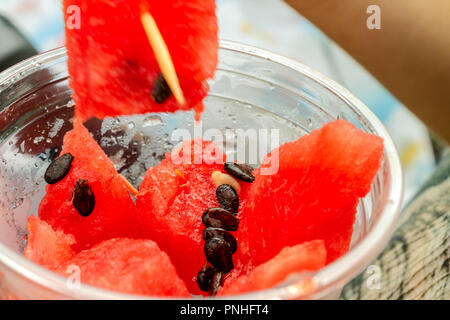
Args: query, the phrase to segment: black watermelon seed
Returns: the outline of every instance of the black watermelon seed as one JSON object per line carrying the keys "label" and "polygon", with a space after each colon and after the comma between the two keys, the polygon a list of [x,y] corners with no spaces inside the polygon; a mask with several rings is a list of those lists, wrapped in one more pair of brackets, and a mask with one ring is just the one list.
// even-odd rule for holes
{"label": "black watermelon seed", "polygon": [[202,220],[203,224],[207,227],[220,228],[230,231],[236,231],[239,226],[239,219],[230,212],[225,209],[221,208],[210,208],[205,211],[202,216]]}
{"label": "black watermelon seed", "polygon": [[49,184],[54,184],[60,181],[67,175],[71,168],[74,157],[69,153],[67,153],[51,162],[46,171],[44,175],[45,181]]}
{"label": "black watermelon seed", "polygon": [[210,284],[209,292],[208,292],[210,296],[215,296],[220,289],[222,285],[223,281],[223,273],[221,272],[216,272],[213,276],[212,280]]}
{"label": "black watermelon seed", "polygon": [[207,292],[210,290],[210,286],[212,282],[214,276],[216,272],[215,268],[209,265],[204,265],[197,275],[197,283],[200,289],[201,290]]}
{"label": "black watermelon seed", "polygon": [[76,182],[73,193],[73,204],[81,216],[86,217],[90,215],[94,209],[95,205],[95,197],[93,192],[88,184],[88,180],[80,179]]}
{"label": "black watermelon seed", "polygon": [[224,239],[220,238],[211,238],[205,242],[204,249],[204,253],[207,260],[217,269],[222,272],[227,273],[233,269],[234,267],[230,245]]}
{"label": "black watermelon seed", "polygon": [[220,185],[216,190],[216,193],[217,199],[221,207],[234,213],[237,213],[239,208],[239,199],[237,194],[233,187],[227,184],[222,184],[224,185]]}
{"label": "black watermelon seed", "polygon": [[223,238],[229,244],[233,254],[236,252],[237,248],[237,242],[234,236],[229,232],[224,229],[220,228],[209,227],[209,228],[204,229],[203,234],[203,240],[207,240],[214,237]]}
{"label": "black watermelon seed", "polygon": [[172,93],[170,88],[167,83],[162,73],[160,73],[153,87],[152,92],[152,96],[153,100],[159,104],[163,103],[166,100],[170,97]]}
{"label": "black watermelon seed", "polygon": [[241,180],[252,183],[255,179],[255,178],[252,174],[253,168],[250,166],[246,164],[239,164],[231,162],[225,162],[224,167],[225,171],[231,175]]}

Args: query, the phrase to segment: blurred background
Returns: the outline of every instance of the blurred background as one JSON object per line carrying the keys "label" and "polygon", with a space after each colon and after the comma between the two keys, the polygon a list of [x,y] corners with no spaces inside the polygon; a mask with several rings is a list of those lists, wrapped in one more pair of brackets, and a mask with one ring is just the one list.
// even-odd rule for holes
{"label": "blurred background", "polygon": [[[246,43],[281,54],[299,61],[317,70],[335,80],[352,92],[374,111],[390,132],[399,151],[405,174],[405,196],[404,203],[407,203],[429,176],[435,167],[435,158],[429,134],[425,126],[402,105],[365,70],[341,49],[311,24],[280,0],[217,0],[220,32],[220,38]],[[0,19],[0,38],[3,47],[0,51],[0,69],[28,55],[49,50],[56,47],[64,45],[64,30],[61,0],[0,0],[0,13],[6,20]],[[19,31],[22,37],[10,31],[11,26]]]}

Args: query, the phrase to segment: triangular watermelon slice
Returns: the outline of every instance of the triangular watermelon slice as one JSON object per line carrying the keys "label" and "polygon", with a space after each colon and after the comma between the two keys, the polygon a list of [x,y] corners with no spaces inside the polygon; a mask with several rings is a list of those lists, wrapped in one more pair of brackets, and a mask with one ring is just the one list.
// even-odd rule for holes
{"label": "triangular watermelon slice", "polygon": [[[88,248],[106,239],[117,237],[138,237],[138,233],[134,203],[126,186],[123,179],[119,176],[112,163],[84,126],[80,122],[75,122],[73,130],[67,133],[64,139],[62,155],[69,153],[74,157],[70,171],[62,180],[54,184],[47,185],[46,193],[39,206],[39,217],[56,229],[60,229],[66,233],[74,235],[77,243],[73,248],[77,251]],[[75,187],[80,180],[85,180],[92,191],[95,198],[95,205],[93,211],[87,216],[82,216],[74,205],[74,193]]]}
{"label": "triangular watermelon slice", "polygon": [[240,249],[253,265],[259,265],[274,256],[284,247],[316,239],[323,239],[327,250],[327,263],[332,262],[348,251],[352,235],[358,201],[368,193],[372,182],[379,167],[383,152],[383,142],[381,138],[365,133],[346,121],[338,120],[327,124],[294,142],[287,143],[275,150],[279,155],[273,159],[268,155],[261,169],[275,167],[271,161],[278,161],[278,173],[270,175],[257,175],[250,190],[248,199],[242,213],[242,224],[246,229],[247,236],[240,241]]}
{"label": "triangular watermelon slice", "polygon": [[[73,90],[76,107],[76,116],[84,120],[94,116],[101,118],[108,116],[154,112],[169,112],[193,109],[199,114],[203,111],[202,101],[208,90],[207,79],[213,76],[218,61],[218,30],[216,14],[216,4],[214,0],[173,0],[169,1],[147,0],[102,0],[98,1],[86,0],[63,0],[66,25],[66,45],[68,52],[68,66],[71,77],[70,84]],[[141,23],[140,17],[142,8],[149,11],[155,20],[169,51],[187,103],[183,106],[178,105],[173,96],[158,104],[152,97],[152,91],[161,72]]]}

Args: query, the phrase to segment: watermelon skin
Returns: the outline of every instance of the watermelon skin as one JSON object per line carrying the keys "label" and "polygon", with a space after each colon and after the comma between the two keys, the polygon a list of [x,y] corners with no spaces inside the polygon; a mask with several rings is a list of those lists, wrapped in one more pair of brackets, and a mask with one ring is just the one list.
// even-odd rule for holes
{"label": "watermelon skin", "polygon": [[314,240],[312,241],[303,243],[292,247],[286,246],[274,257],[250,271],[249,273],[241,276],[233,280],[226,282],[218,294],[220,296],[236,294],[240,294],[248,292],[262,290],[270,288],[284,281],[290,274],[305,271],[314,271],[323,267],[326,262],[326,249],[323,240]]}
{"label": "watermelon skin", "polygon": [[[247,236],[239,242],[242,255],[247,258],[245,263],[256,265],[266,262],[284,247],[316,239],[323,239],[327,250],[327,263],[332,262],[348,251],[352,235],[358,201],[370,191],[371,183],[379,167],[383,152],[383,142],[381,138],[362,132],[346,121],[339,120],[327,124],[294,142],[286,143],[273,152],[279,151],[279,171],[274,175],[261,175],[257,173],[242,214],[242,222]],[[271,167],[269,154],[261,168]]]}
{"label": "watermelon skin", "polygon": [[[75,122],[74,129],[65,134],[62,154],[71,153],[74,157],[71,169],[66,177],[56,184],[47,185],[46,193],[39,206],[39,217],[52,226],[74,236],[77,242],[73,247],[75,251],[80,251],[109,238],[122,237],[128,237],[135,238],[140,236],[138,226],[136,222],[136,210],[132,199],[124,182],[115,170],[114,166],[84,126],[80,122]],[[96,203],[93,212],[87,217],[82,217],[72,203],[74,186],[79,179],[86,179],[94,194]]]}
{"label": "watermelon skin", "polygon": [[71,247],[76,243],[74,236],[69,234],[66,234],[60,230],[55,230],[47,223],[34,216],[29,216],[27,226],[28,234],[27,241],[27,245],[24,251],[24,256],[32,261],[52,270],[66,261],[72,258],[75,254]]}
{"label": "watermelon skin", "polygon": [[59,266],[55,271],[67,277],[67,270],[73,270],[73,265],[79,268],[82,283],[125,293],[156,296],[183,297],[190,296],[183,282],[178,276],[167,254],[160,250],[156,243],[150,240],[142,240],[122,238],[114,238],[102,242],[89,249],[81,251],[72,258]]}
{"label": "watermelon skin", "polygon": [[[203,250],[202,232],[205,227],[202,223],[201,216],[206,209],[219,206],[216,196],[216,188],[211,179],[212,172],[216,170],[225,173],[223,165],[225,161],[225,155],[213,142],[196,139],[195,140],[185,141],[180,148],[176,148],[171,154],[166,154],[166,158],[157,166],[149,169],[140,187],[136,202],[140,224],[146,227],[146,237],[154,239],[171,258],[180,276],[185,282],[190,292],[194,294],[202,294],[195,280],[197,273],[206,262]],[[239,181],[241,188],[240,197],[240,208],[244,206],[246,195],[250,187],[248,183]],[[235,268],[240,269],[239,256],[237,252],[234,257],[235,263]],[[184,159],[189,161],[180,161],[186,154],[182,150],[190,150],[191,154]],[[237,237],[238,232],[232,234]],[[181,173],[182,177],[177,172]]]}
{"label": "watermelon skin", "polygon": [[[66,44],[68,56],[68,66],[71,77],[70,84],[74,92],[74,99],[76,106],[76,116],[85,121],[94,116],[101,118],[126,114],[137,114],[151,112],[168,112],[193,109],[199,114],[203,111],[202,101],[208,91],[207,79],[213,76],[218,60],[218,29],[215,11],[216,5],[214,0],[175,0],[169,1],[147,0],[101,0],[97,1],[71,0],[63,0],[65,21],[73,21],[73,12],[66,9],[74,5],[80,8],[81,28],[72,28],[66,22]],[[152,89],[160,70],[140,20],[141,5],[152,14],[169,49],[187,104],[181,107],[172,96],[160,105],[154,102],[151,96]]]}

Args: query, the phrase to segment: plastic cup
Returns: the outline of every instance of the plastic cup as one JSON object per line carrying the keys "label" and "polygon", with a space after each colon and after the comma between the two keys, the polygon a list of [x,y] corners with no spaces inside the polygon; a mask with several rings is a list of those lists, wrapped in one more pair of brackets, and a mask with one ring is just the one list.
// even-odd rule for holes
{"label": "plastic cup", "polygon": [[[208,96],[205,101],[206,110],[202,117],[202,130],[214,129],[223,132],[232,129],[279,130],[279,143],[294,140],[308,132],[336,119],[345,119],[365,131],[376,134],[384,139],[384,156],[370,192],[359,204],[350,251],[341,258],[318,271],[307,275],[313,280],[313,291],[303,291],[301,274],[275,288],[231,297],[249,299],[312,299],[337,298],[344,285],[366,268],[385,246],[392,235],[399,212],[402,195],[402,173],[398,154],[385,128],[372,112],[351,93],[338,84],[306,66],[281,56],[249,46],[221,40],[219,55],[219,65]],[[105,290],[82,284],[78,288],[68,285],[67,279],[51,272],[24,258],[22,254],[25,242],[27,216],[37,213],[38,204],[44,193],[45,184],[43,174],[51,158],[61,149],[62,137],[72,126],[73,107],[68,80],[66,52],[64,48],[59,48],[24,61],[0,74],[0,297],[27,299],[107,299],[148,298]],[[190,132],[195,131],[193,112],[179,112],[172,114],[153,114],[89,121],[87,125],[119,170],[135,185],[139,184],[148,166],[157,165],[165,151],[169,151],[179,142],[172,134],[179,129]]]}

